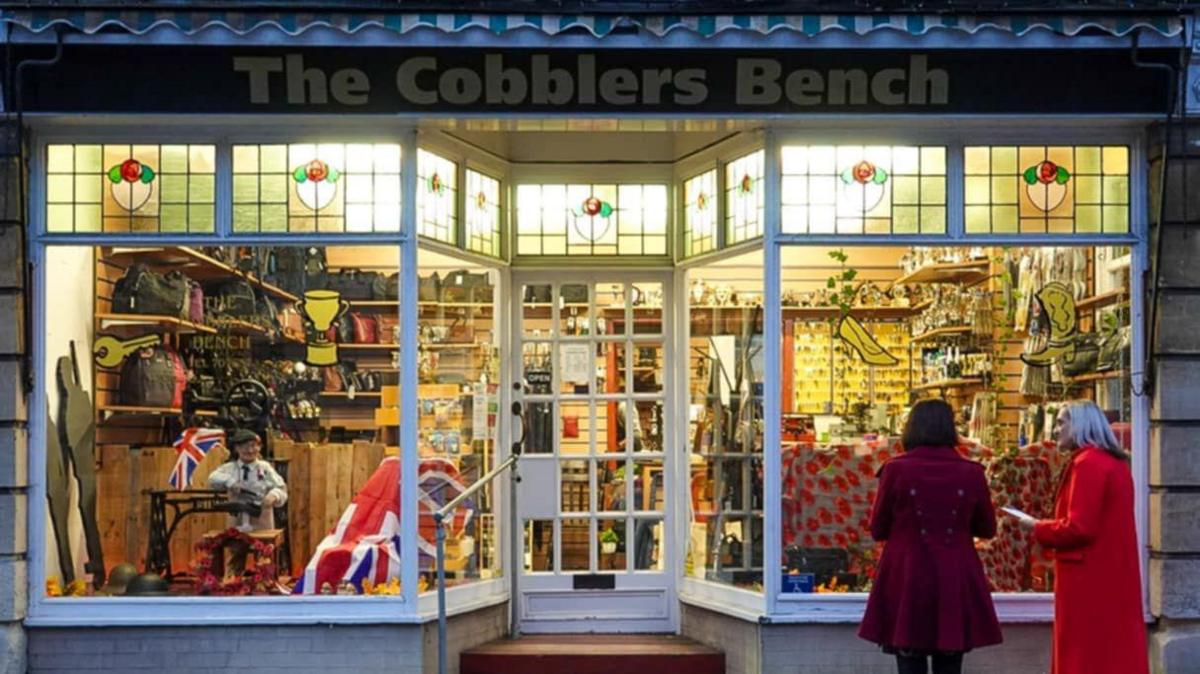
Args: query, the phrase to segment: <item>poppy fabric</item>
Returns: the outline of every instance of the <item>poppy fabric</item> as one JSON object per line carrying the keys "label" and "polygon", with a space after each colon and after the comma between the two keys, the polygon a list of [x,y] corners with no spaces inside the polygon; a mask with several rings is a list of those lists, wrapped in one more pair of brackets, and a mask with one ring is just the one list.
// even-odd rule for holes
{"label": "poppy fabric", "polygon": [[974,537],[991,538],[996,533],[996,519],[983,466],[960,456],[952,447],[917,447],[888,462],[880,472],[879,496],[871,513],[871,535],[878,541],[886,541],[858,636],[892,650],[963,652],[1003,641],[982,564],[974,546]]}
{"label": "poppy fabric", "polygon": [[1134,512],[1134,487],[1129,464],[1094,446],[1078,449],[1067,467],[1057,493],[1054,519],[1038,521],[1033,533],[1040,544],[1054,550],[1056,579],[1052,674],[1149,674]]}

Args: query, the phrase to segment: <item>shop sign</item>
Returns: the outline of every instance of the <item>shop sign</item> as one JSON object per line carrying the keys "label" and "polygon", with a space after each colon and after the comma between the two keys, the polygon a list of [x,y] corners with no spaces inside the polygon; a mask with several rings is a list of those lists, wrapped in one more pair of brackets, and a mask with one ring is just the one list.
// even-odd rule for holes
{"label": "shop sign", "polygon": [[[60,63],[28,79],[23,98],[27,111],[231,113],[481,113],[730,114],[829,113],[989,113],[1034,114],[1163,112],[1166,92],[1164,76],[1156,70],[1136,68],[1123,50],[734,50],[712,49],[639,50],[288,48],[68,45]],[[19,58],[44,58],[43,47],[14,49]],[[1167,61],[1169,53],[1149,51],[1143,57]]]}

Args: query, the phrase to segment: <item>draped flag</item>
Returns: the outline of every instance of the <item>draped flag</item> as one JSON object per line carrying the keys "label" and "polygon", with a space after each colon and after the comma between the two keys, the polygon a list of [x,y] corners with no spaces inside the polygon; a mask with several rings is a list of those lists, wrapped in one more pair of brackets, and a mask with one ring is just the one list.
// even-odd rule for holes
{"label": "draped flag", "polygon": [[[397,456],[384,459],[344,512],[335,527],[318,546],[293,590],[293,594],[318,594],[326,584],[334,591],[347,581],[361,593],[363,581],[369,579],[378,586],[400,576],[400,534],[399,511],[400,489],[400,461]],[[418,543],[422,561],[435,555],[432,512],[465,489],[452,462],[442,459],[423,459],[419,469],[419,506],[421,535]],[[473,519],[474,507],[468,502],[455,511],[450,531],[460,531]]]}
{"label": "draped flag", "polygon": [[225,434],[222,429],[204,428],[187,428],[173,444],[178,457],[168,481],[172,489],[183,490],[190,486],[193,475],[198,466],[212,449],[224,442]]}

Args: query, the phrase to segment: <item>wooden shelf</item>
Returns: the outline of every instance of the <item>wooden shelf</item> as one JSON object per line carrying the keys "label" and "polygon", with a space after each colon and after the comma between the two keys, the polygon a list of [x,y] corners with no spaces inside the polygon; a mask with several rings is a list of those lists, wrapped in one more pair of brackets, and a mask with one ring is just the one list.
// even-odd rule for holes
{"label": "wooden shelf", "polygon": [[278,298],[291,302],[299,301],[298,297],[278,287],[263,281],[253,275],[236,269],[193,248],[181,246],[169,246],[154,248],[114,248],[108,259],[142,262],[172,271],[177,270],[184,272],[191,280],[200,281],[240,278]]}
{"label": "wooden shelf", "polygon": [[905,275],[893,282],[892,286],[914,283],[974,283],[984,280],[989,274],[989,262],[985,260],[974,260],[969,262],[957,263],[947,263],[927,265]]}
{"label": "wooden shelf", "polygon": [[215,334],[219,331],[212,327],[169,316],[133,314],[105,313],[98,313],[94,315],[100,325],[100,329],[125,326],[156,326],[176,332],[191,332]]}
{"label": "wooden shelf", "polygon": [[1068,378],[1067,381],[1078,384],[1089,383],[1100,381],[1122,378],[1127,374],[1125,370],[1111,370],[1107,371],[1086,374]]}
{"label": "wooden shelf", "polygon": [[372,350],[378,350],[397,351],[401,348],[399,344],[357,343],[337,343],[338,349]]}
{"label": "wooden shelf", "polygon": [[[113,416],[120,414],[134,416],[178,416],[183,414],[183,410],[179,408],[166,408],[120,405],[100,405],[95,408],[104,415]],[[194,416],[216,417],[217,413],[213,411],[202,410],[196,412]]]}
{"label": "wooden shelf", "polygon": [[[399,311],[399,299],[394,300],[348,300],[349,305],[353,308],[393,308]],[[418,303],[423,307],[428,303]]]}
{"label": "wooden shelf", "polygon": [[472,342],[450,343],[441,342],[439,343],[422,343],[418,344],[419,349],[436,350],[472,349],[491,346],[491,343]]}
{"label": "wooden shelf", "polygon": [[1076,309],[1080,311],[1097,310],[1120,302],[1129,298],[1129,292],[1125,289],[1121,289],[1085,298],[1076,302]]}
{"label": "wooden shelf", "polygon": [[[319,395],[323,397],[340,398],[345,398],[350,399],[349,393],[345,391],[321,391]],[[378,398],[382,397],[382,393],[377,391],[372,392],[356,392],[353,399],[364,398]]]}
{"label": "wooden shelf", "polygon": [[[849,314],[856,318],[884,320],[896,320],[908,318],[919,314],[922,309],[919,304],[917,307],[898,307],[894,306],[866,307],[852,307]],[[792,318],[800,320],[817,320],[837,317],[841,314],[838,307],[794,307],[786,306],[781,308],[784,318]]]}
{"label": "wooden shelf", "polygon": [[971,386],[980,386],[984,383],[982,378],[960,378],[962,379],[941,380],[921,385],[913,386],[911,390],[918,391],[955,388],[963,388]]}
{"label": "wooden shelf", "polygon": [[971,326],[952,326],[932,330],[913,337],[910,342],[914,344],[935,339],[942,336],[963,335],[971,333],[974,328]]}

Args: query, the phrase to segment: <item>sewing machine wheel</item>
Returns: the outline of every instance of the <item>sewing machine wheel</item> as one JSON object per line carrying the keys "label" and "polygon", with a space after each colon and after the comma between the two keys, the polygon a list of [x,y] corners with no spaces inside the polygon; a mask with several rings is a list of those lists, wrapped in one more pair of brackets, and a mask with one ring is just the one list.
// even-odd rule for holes
{"label": "sewing machine wheel", "polygon": [[270,407],[270,394],[267,388],[260,382],[249,379],[245,379],[233,383],[226,392],[224,402],[225,416],[236,425],[248,427],[267,417]]}

